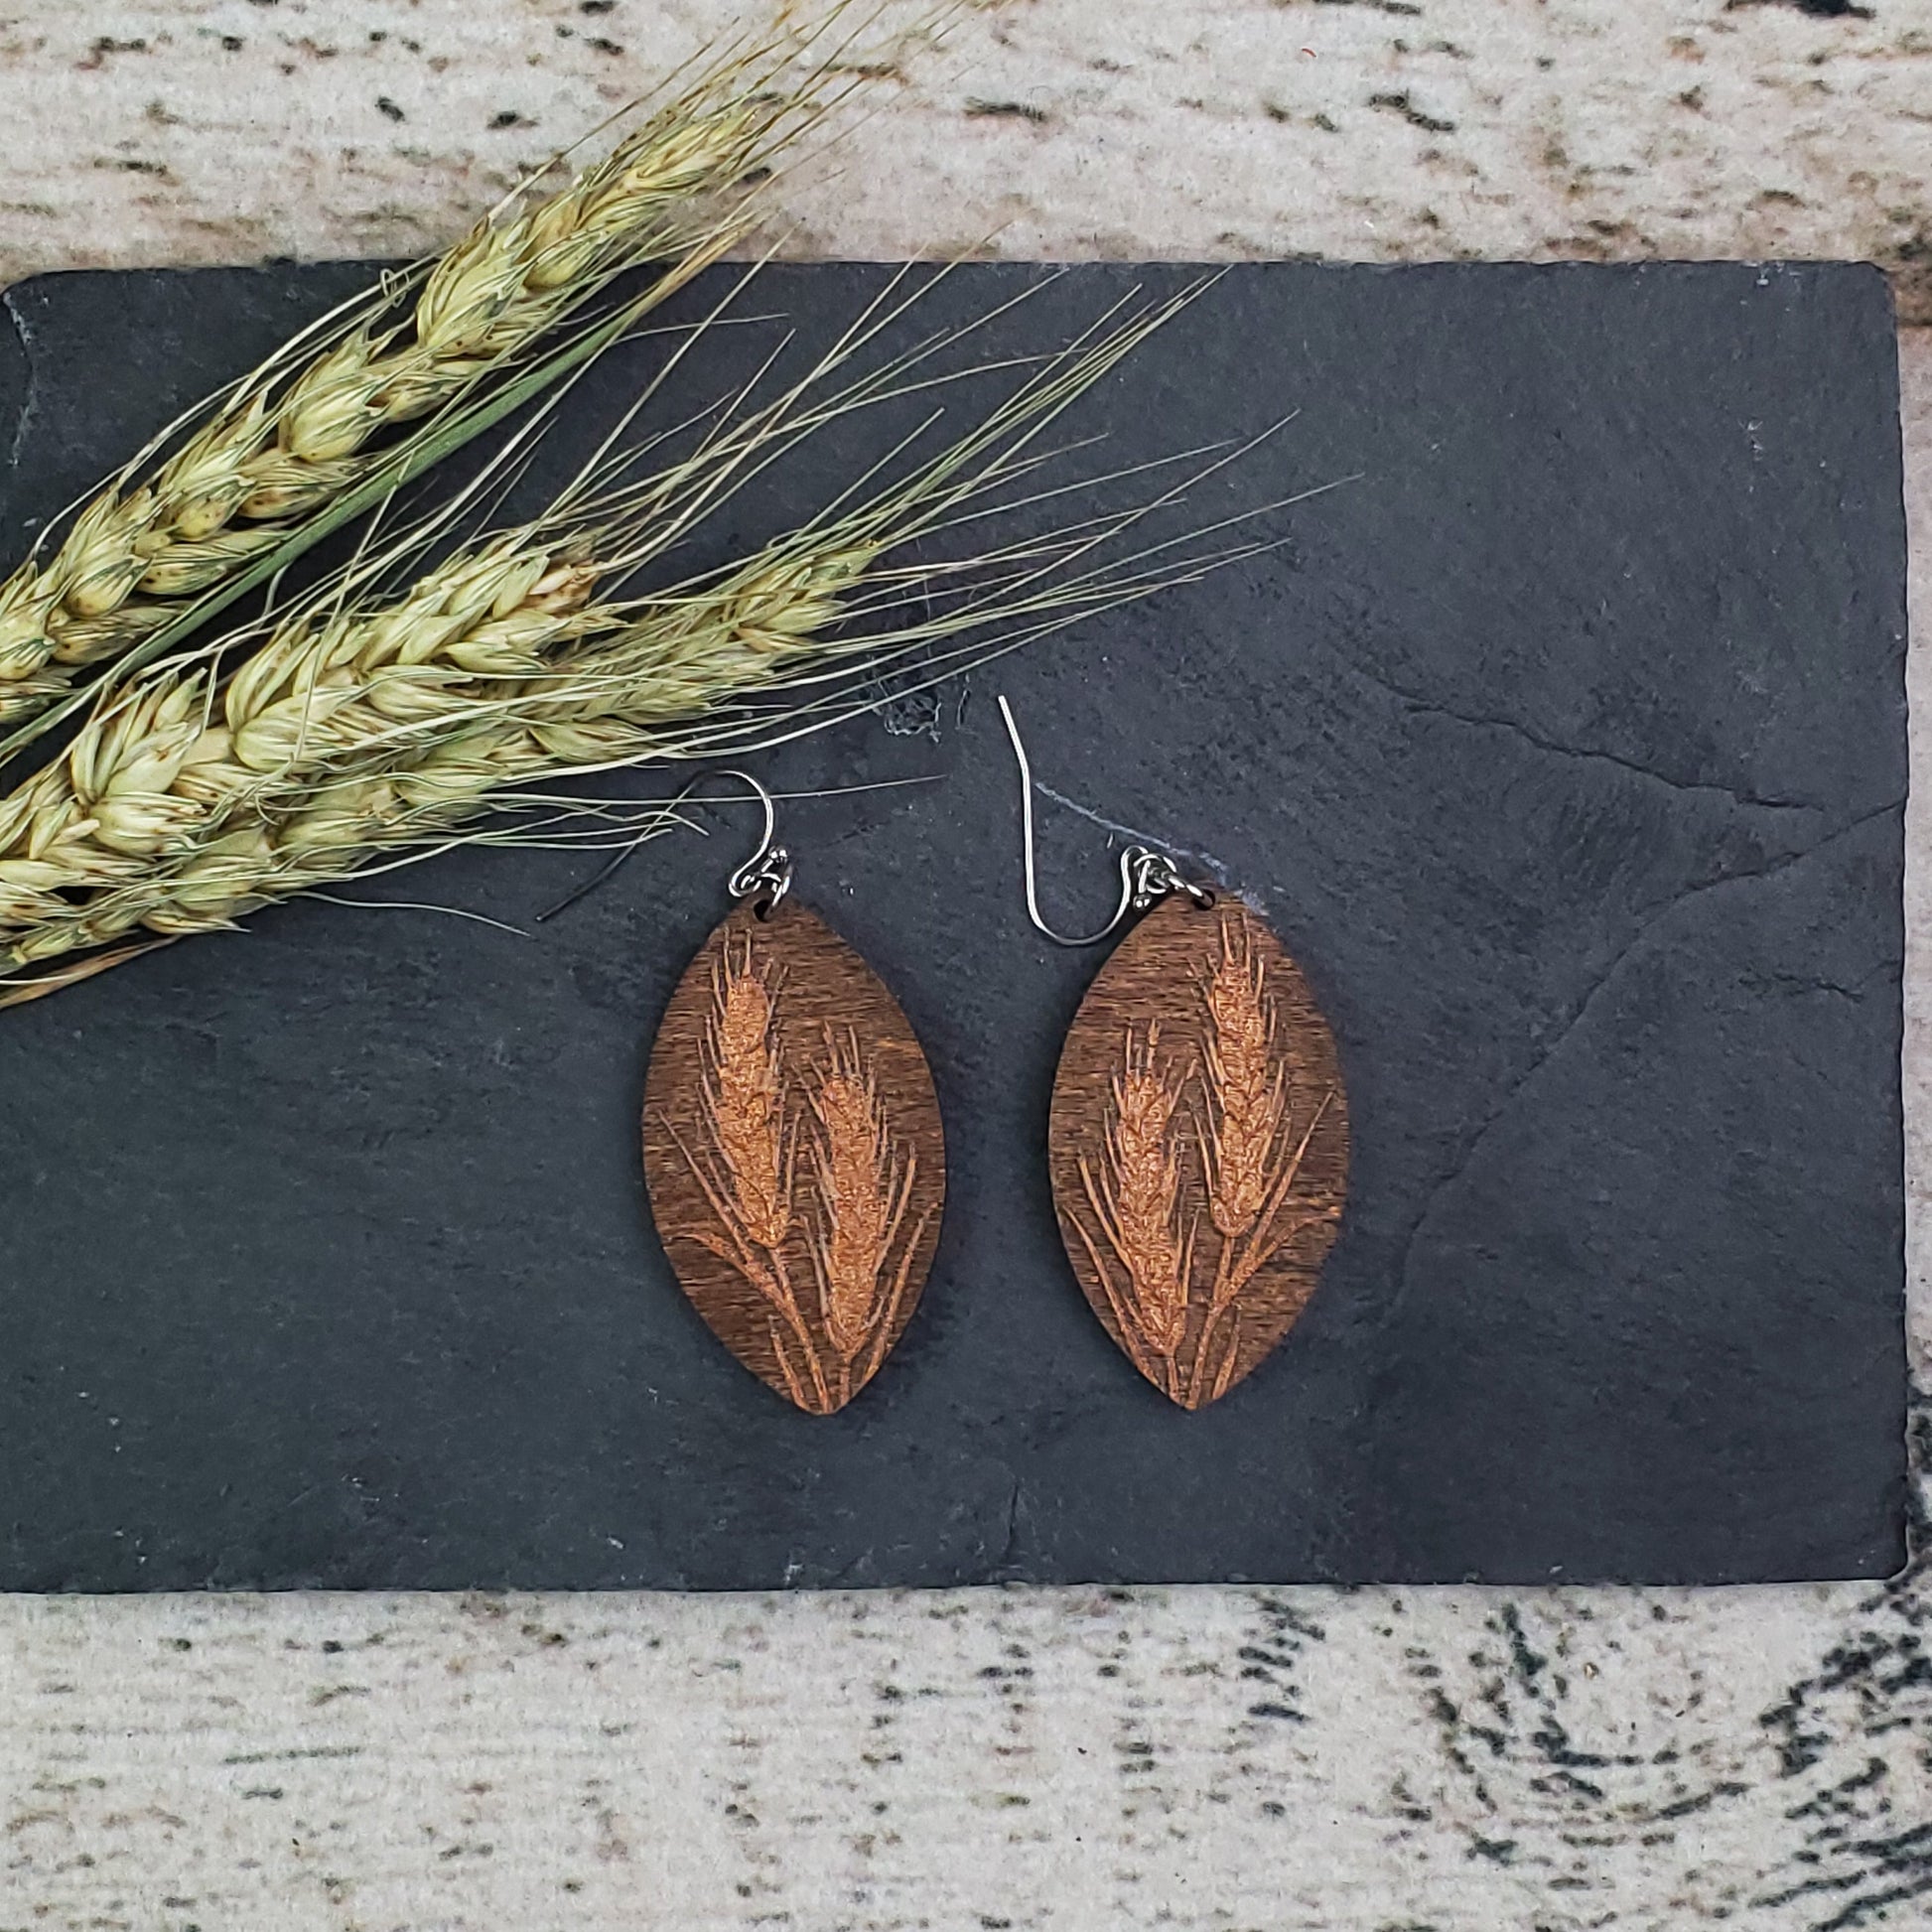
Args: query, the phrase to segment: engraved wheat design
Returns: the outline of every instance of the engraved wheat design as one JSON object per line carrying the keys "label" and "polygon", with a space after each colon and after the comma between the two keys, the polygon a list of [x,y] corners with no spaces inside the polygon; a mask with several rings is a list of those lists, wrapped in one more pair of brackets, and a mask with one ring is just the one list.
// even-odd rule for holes
{"label": "engraved wheat design", "polygon": [[1205,1148],[1211,1219],[1226,1243],[1250,1232],[1268,1198],[1275,1142],[1287,1104],[1288,1070],[1276,1056],[1273,1015],[1266,997],[1264,965],[1251,948],[1237,955],[1228,928],[1223,928],[1222,955],[1203,992],[1211,1029],[1204,1044],[1211,1120]]}
{"label": "engraved wheat design", "polygon": [[1074,1222],[1139,1367],[1170,1394],[1177,1393],[1176,1355],[1185,1334],[1194,1231],[1179,1228],[1181,1172],[1174,1120],[1185,1083],[1159,1064],[1160,1028],[1157,1021],[1138,1036],[1130,1027],[1124,1035],[1121,1063],[1110,1080],[1112,1107],[1099,1169],[1083,1156],[1079,1170],[1088,1204],[1126,1282],[1120,1290],[1078,1218]]}
{"label": "engraved wheat design", "polygon": [[[688,1229],[691,1238],[737,1271],[768,1305],[772,1348],[797,1405],[823,1413],[832,1407],[831,1391],[792,1287],[784,1250],[792,1227],[797,1134],[787,1115],[776,1030],[776,994],[746,935],[741,953],[727,939],[714,970],[712,1004],[703,1039],[702,1116],[709,1147],[700,1154],[670,1132],[718,1223]],[[787,1333],[803,1367],[794,1366],[786,1347]]]}
{"label": "engraved wheat design", "polygon": [[[1331,1083],[1298,1126],[1295,1081],[1267,962],[1238,918],[1224,917],[1218,956],[1198,984],[1203,1026],[1191,1051],[1163,1052],[1160,1022],[1126,1027],[1108,1085],[1109,1108],[1097,1157],[1081,1156],[1078,1173],[1098,1238],[1077,1213],[1067,1216],[1090,1261],[1131,1358],[1165,1393],[1191,1408],[1219,1398],[1232,1383],[1241,1351],[1241,1292],[1302,1233],[1339,1214],[1335,1203],[1306,1204],[1296,1196],[1310,1146],[1338,1094]],[[1205,1206],[1188,1212],[1196,1164]]]}
{"label": "engraved wheat design", "polygon": [[[1238,1318],[1224,1320],[1243,1288],[1301,1232],[1339,1211],[1326,1206],[1298,1218],[1284,1215],[1314,1134],[1335,1098],[1332,1086],[1322,1094],[1300,1137],[1293,1137],[1290,1069],[1279,1049],[1277,1015],[1264,960],[1234,920],[1222,921],[1220,957],[1202,989],[1208,1024],[1203,1054],[1208,1115],[1203,1147],[1210,1215],[1221,1240],[1215,1271],[1189,1373],[1189,1386],[1197,1395],[1205,1383],[1210,1401],[1226,1391],[1238,1349]],[[1210,1384],[1205,1379],[1215,1335],[1224,1325],[1228,1331],[1226,1354]]]}
{"label": "engraved wheat design", "polygon": [[[681,1230],[746,1280],[765,1303],[771,1349],[792,1401],[812,1414],[835,1412],[875,1372],[890,1346],[920,1246],[936,1208],[910,1216],[919,1170],[916,1148],[900,1146],[856,1031],[823,1029],[823,1051],[794,1092],[780,1044],[780,988],[745,933],[741,946],[728,940],[714,969],[700,1079],[702,1142],[695,1150],[665,1126],[710,1208],[712,1223]],[[789,1258],[795,1234],[802,1234],[810,1281],[795,1283]],[[801,1166],[808,1198],[802,1212],[797,1197]]]}
{"label": "engraved wheat design", "polygon": [[897,1155],[874,1076],[862,1059],[856,1035],[848,1031],[842,1041],[826,1029],[827,1061],[810,1090],[809,1102],[817,1129],[812,1152],[818,1222],[811,1251],[823,1330],[838,1361],[841,1401],[849,1399],[855,1365],[877,1344],[889,1340],[931,1210],[921,1216],[904,1244],[896,1273],[888,1266],[907,1213],[917,1173],[916,1148]]}

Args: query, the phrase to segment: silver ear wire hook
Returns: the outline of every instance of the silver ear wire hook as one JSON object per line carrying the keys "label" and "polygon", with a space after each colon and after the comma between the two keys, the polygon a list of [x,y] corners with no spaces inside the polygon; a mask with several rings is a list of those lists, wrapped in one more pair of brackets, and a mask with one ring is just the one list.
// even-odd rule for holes
{"label": "silver ear wire hook", "polygon": [[1004,693],[997,697],[1020,770],[1023,814],[1023,849],[1025,894],[1029,915],[1034,926],[1053,943],[1070,949],[1095,944],[1111,935],[1132,912],[1144,911],[1161,897],[1177,891],[1185,894],[1199,905],[1212,905],[1214,895],[1182,877],[1166,855],[1144,845],[1130,845],[1120,854],[1121,896],[1112,917],[1092,934],[1077,937],[1060,934],[1046,923],[1038,909],[1035,845],[1034,782],[1029,759],[1011,708]]}
{"label": "silver ear wire hook", "polygon": [[[741,899],[762,892],[767,897],[762,913],[768,913],[788,894],[792,879],[791,858],[786,848],[774,844],[775,808],[772,796],[759,780],[742,768],[728,767],[695,775],[656,816],[656,823],[670,816],[704,784],[714,777],[734,777],[751,788],[762,808],[763,822],[759,842],[753,855],[729,876],[727,890],[732,898]],[[589,880],[536,917],[538,924],[560,913],[607,881],[631,856],[648,835],[647,831],[628,843]]]}
{"label": "silver ear wire hook", "polygon": [[767,894],[766,912],[775,907],[791,888],[792,868],[788,849],[774,844],[775,812],[773,797],[758,778],[740,768],[730,767],[709,775],[737,777],[753,788],[763,810],[763,825],[759,843],[753,855],[731,875],[726,888],[733,898],[745,898],[760,892]]}

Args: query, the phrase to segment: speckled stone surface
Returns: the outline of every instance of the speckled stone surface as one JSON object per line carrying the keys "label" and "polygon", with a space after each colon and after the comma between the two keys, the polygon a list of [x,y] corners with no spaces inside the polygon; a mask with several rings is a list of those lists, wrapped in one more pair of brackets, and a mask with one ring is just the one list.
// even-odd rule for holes
{"label": "speckled stone surface", "polygon": [[[1923,1568],[1890,1585],[1705,1592],[1067,1591],[928,1596],[10,1600],[0,1603],[0,1926],[496,1932],[499,1927],[1214,1928],[1216,1932],[1662,1932],[1717,1924],[1768,1932],[1922,1925],[1932,1889],[1932,1611]],[[996,235],[1008,253],[1876,253],[1923,312],[1929,13],[1922,0],[1820,7],[1396,0],[1291,7],[1045,1],[973,10],[954,56],[907,60],[905,89],[868,135],[891,158],[817,194],[801,246],[862,255]],[[84,262],[372,253],[444,235],[505,177],[730,7],[246,4],[245,0],[12,16],[0,31],[0,87],[10,116],[0,233],[10,275]],[[1927,1369],[1924,1226],[1932,1105],[1926,967],[1908,954],[1906,1075],[1916,1364]],[[1902,344],[1920,706],[1932,585],[1932,345]],[[1908,934],[1926,932],[1930,791],[1909,807]],[[1932,1415],[1915,1414],[1920,1469],[1932,1460]]]}

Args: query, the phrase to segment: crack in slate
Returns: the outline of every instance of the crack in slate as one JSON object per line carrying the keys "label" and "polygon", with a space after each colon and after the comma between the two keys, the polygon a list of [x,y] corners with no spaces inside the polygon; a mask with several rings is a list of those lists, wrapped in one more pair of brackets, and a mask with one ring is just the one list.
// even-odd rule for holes
{"label": "crack in slate", "polygon": [[1676,792],[1688,794],[1710,793],[1726,798],[1738,807],[1762,810],[1819,813],[1826,807],[1803,799],[1765,797],[1715,782],[1681,779],[1647,765],[1606,751],[1573,746],[1543,737],[1520,722],[1504,716],[1462,712],[1426,698],[1358,665],[1357,674],[1420,714],[1442,717],[1474,729],[1500,730],[1518,738],[1538,751],[1574,760],[1605,763]]}
{"label": "crack in slate", "polygon": [[11,515],[13,504],[13,480],[17,478],[23,448],[38,410],[39,358],[34,335],[17,303],[15,290],[0,290],[0,306],[5,312],[21,349],[25,364],[25,384],[15,427],[7,453],[5,468],[9,481],[4,497],[0,497],[0,519]]}
{"label": "crack in slate", "polygon": [[1017,1477],[1012,1477],[1006,1510],[1003,1545],[994,1565],[996,1572],[1004,1572],[1011,1566],[1020,1536],[1020,1523],[1024,1505],[1022,1481]]}
{"label": "crack in slate", "polygon": [[1396,1274],[1397,1289],[1381,1323],[1385,1326],[1394,1319],[1408,1295],[1410,1271],[1418,1244],[1440,1201],[1467,1171],[1487,1138],[1515,1105],[1531,1082],[1547,1067],[1634,954],[1681,906],[1712,893],[1769,879],[1822,852],[1879,818],[1903,810],[1902,798],[1876,807],[1799,851],[1778,857],[1759,868],[1694,884],[1678,894],[1641,925],[1585,992],[1551,1041],[1511,1086],[1467,1141],[1448,1173],[1433,1185],[1405,1241]]}
{"label": "crack in slate", "polygon": [[1778,989],[1792,996],[1810,993],[1823,993],[1857,1004],[1866,998],[1866,991],[1873,981],[1882,978],[1895,985],[1899,972],[1890,962],[1880,962],[1849,985],[1821,977],[1800,974],[1778,973],[1761,976],[1762,986]]}

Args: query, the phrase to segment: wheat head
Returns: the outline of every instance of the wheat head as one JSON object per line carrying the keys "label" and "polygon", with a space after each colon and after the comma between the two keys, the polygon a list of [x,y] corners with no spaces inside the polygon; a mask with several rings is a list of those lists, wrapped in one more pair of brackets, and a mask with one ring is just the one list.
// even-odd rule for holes
{"label": "wheat head", "polygon": [[791,1227],[792,1165],[788,1149],[772,990],[754,958],[749,940],[738,959],[728,942],[716,968],[713,1009],[706,1034],[706,1068],[703,1085],[706,1115],[729,1188],[728,1201],[742,1234],[770,1253],[782,1248]]}
{"label": "wheat head", "polygon": [[[1291,1070],[1278,1055],[1277,1019],[1263,956],[1246,934],[1237,946],[1238,917],[1222,916],[1220,957],[1202,987],[1208,1023],[1204,1046],[1208,1115],[1203,1151],[1211,1219],[1222,1238],[1204,1315],[1183,1385],[1195,1395],[1206,1385],[1205,1401],[1215,1401],[1230,1386],[1242,1351],[1239,1298],[1249,1283],[1307,1229],[1333,1218],[1338,1209],[1332,1202],[1294,1210],[1294,1196],[1306,1154],[1336,1093],[1332,1086],[1315,1104],[1297,1141],[1291,1108],[1294,1091]],[[1223,1350],[1211,1382],[1206,1371],[1218,1342]]]}
{"label": "wheat head", "polygon": [[[664,1125],[710,1209],[713,1224],[691,1224],[680,1232],[734,1269],[764,1302],[773,1356],[793,1401],[812,1413],[829,1413],[837,1404],[794,1295],[784,1248],[793,1227],[794,1140],[786,1120],[785,1085],[776,1033],[775,990],[756,957],[748,935],[738,950],[728,937],[714,969],[711,1010],[705,1027],[699,1089],[707,1143],[702,1154],[693,1150],[670,1121]],[[801,1379],[787,1348],[795,1349],[805,1368]]]}
{"label": "wheat head", "polygon": [[1083,1158],[1080,1170],[1089,1201],[1108,1244],[1128,1277],[1142,1335],[1156,1354],[1171,1360],[1181,1342],[1186,1324],[1192,1247],[1179,1228],[1180,1163],[1172,1123],[1181,1097],[1181,1083],[1170,1080],[1157,1066],[1160,1027],[1154,1022],[1139,1038],[1130,1028],[1124,1037],[1122,1060],[1110,1083],[1113,1105],[1105,1136],[1105,1157],[1098,1177]]}
{"label": "wheat head", "polygon": [[1266,985],[1264,961],[1252,949],[1236,952],[1234,919],[1223,919],[1221,956],[1203,989],[1209,1024],[1205,1046],[1209,1116],[1205,1149],[1211,1221],[1225,1241],[1232,1241],[1252,1229],[1269,1199],[1287,1100],[1287,1070],[1276,1062],[1274,1022]]}
{"label": "wheat head", "polygon": [[838,590],[862,577],[870,555],[829,546],[812,561],[756,559],[697,595],[626,611],[589,603],[596,561],[550,553],[520,558],[508,542],[426,578],[393,610],[267,648],[218,689],[202,674],[151,681],[86,725],[64,759],[0,801],[0,952],[20,967],[119,938],[138,927],[172,935],[219,929],[265,902],[352,875],[375,853],[430,845],[486,806],[492,793],[563,770],[620,763],[678,750],[679,728],[784,674],[839,614]]}
{"label": "wheat head", "polygon": [[809,1093],[817,1132],[813,1148],[814,1185],[821,1220],[813,1253],[825,1332],[844,1365],[861,1353],[878,1326],[887,1286],[882,1278],[904,1217],[916,1174],[916,1152],[898,1164],[874,1077],[863,1061],[855,1035],[840,1041],[828,1036],[829,1061]]}
{"label": "wheat head", "polygon": [[266,794],[324,769],[346,751],[449,711],[458,696],[474,694],[486,673],[536,672],[546,648],[596,628],[601,618],[585,608],[595,577],[581,556],[523,549],[507,537],[455,559],[414,586],[394,607],[358,618],[339,614],[285,624],[225,682],[207,667],[151,677],[86,722],[63,758],[34,775],[0,805],[0,931],[71,909],[75,896],[154,873],[155,863],[192,857],[216,840],[237,811],[266,809]]}
{"label": "wheat head", "polygon": [[[423,557],[413,532],[390,553],[327,580],[275,624],[128,674],[105,687],[65,755],[0,799],[0,1006],[36,998],[142,950],[130,938],[220,930],[262,904],[486,834],[466,829],[483,813],[534,809],[528,786],[583,770],[751,751],[868,709],[882,669],[915,656],[922,681],[1257,549],[1255,544],[1208,555],[1078,567],[1097,539],[1090,522],[940,567],[881,561],[924,530],[983,515],[979,502],[1009,477],[1028,487],[1031,442],[1067,399],[1117,363],[1171,309],[1134,317],[1042,364],[1014,398],[922,467],[862,501],[855,494],[739,563],[645,595],[628,595],[629,574],[683,538],[774,445],[852,405],[848,394],[794,410],[795,391],[700,461],[633,483],[628,469],[588,471],[542,518],[455,553],[397,595],[382,588]],[[122,950],[24,974],[69,955],[118,944]]]}
{"label": "wheat head", "polygon": [[[186,604],[282,542],[293,525],[361,482],[394,445],[388,433],[433,414],[520,356],[626,266],[685,255],[706,256],[739,229],[733,215],[693,219],[708,198],[733,190],[774,145],[782,112],[727,66],[659,112],[556,196],[507,219],[485,219],[430,269],[405,320],[367,314],[290,378],[270,362],[143,482],[124,477],[86,506],[53,555],[27,561],[0,588],[0,726],[28,719],[66,694],[80,669],[120,655],[181,613]],[[667,294],[687,272],[674,264],[657,285]]]}

